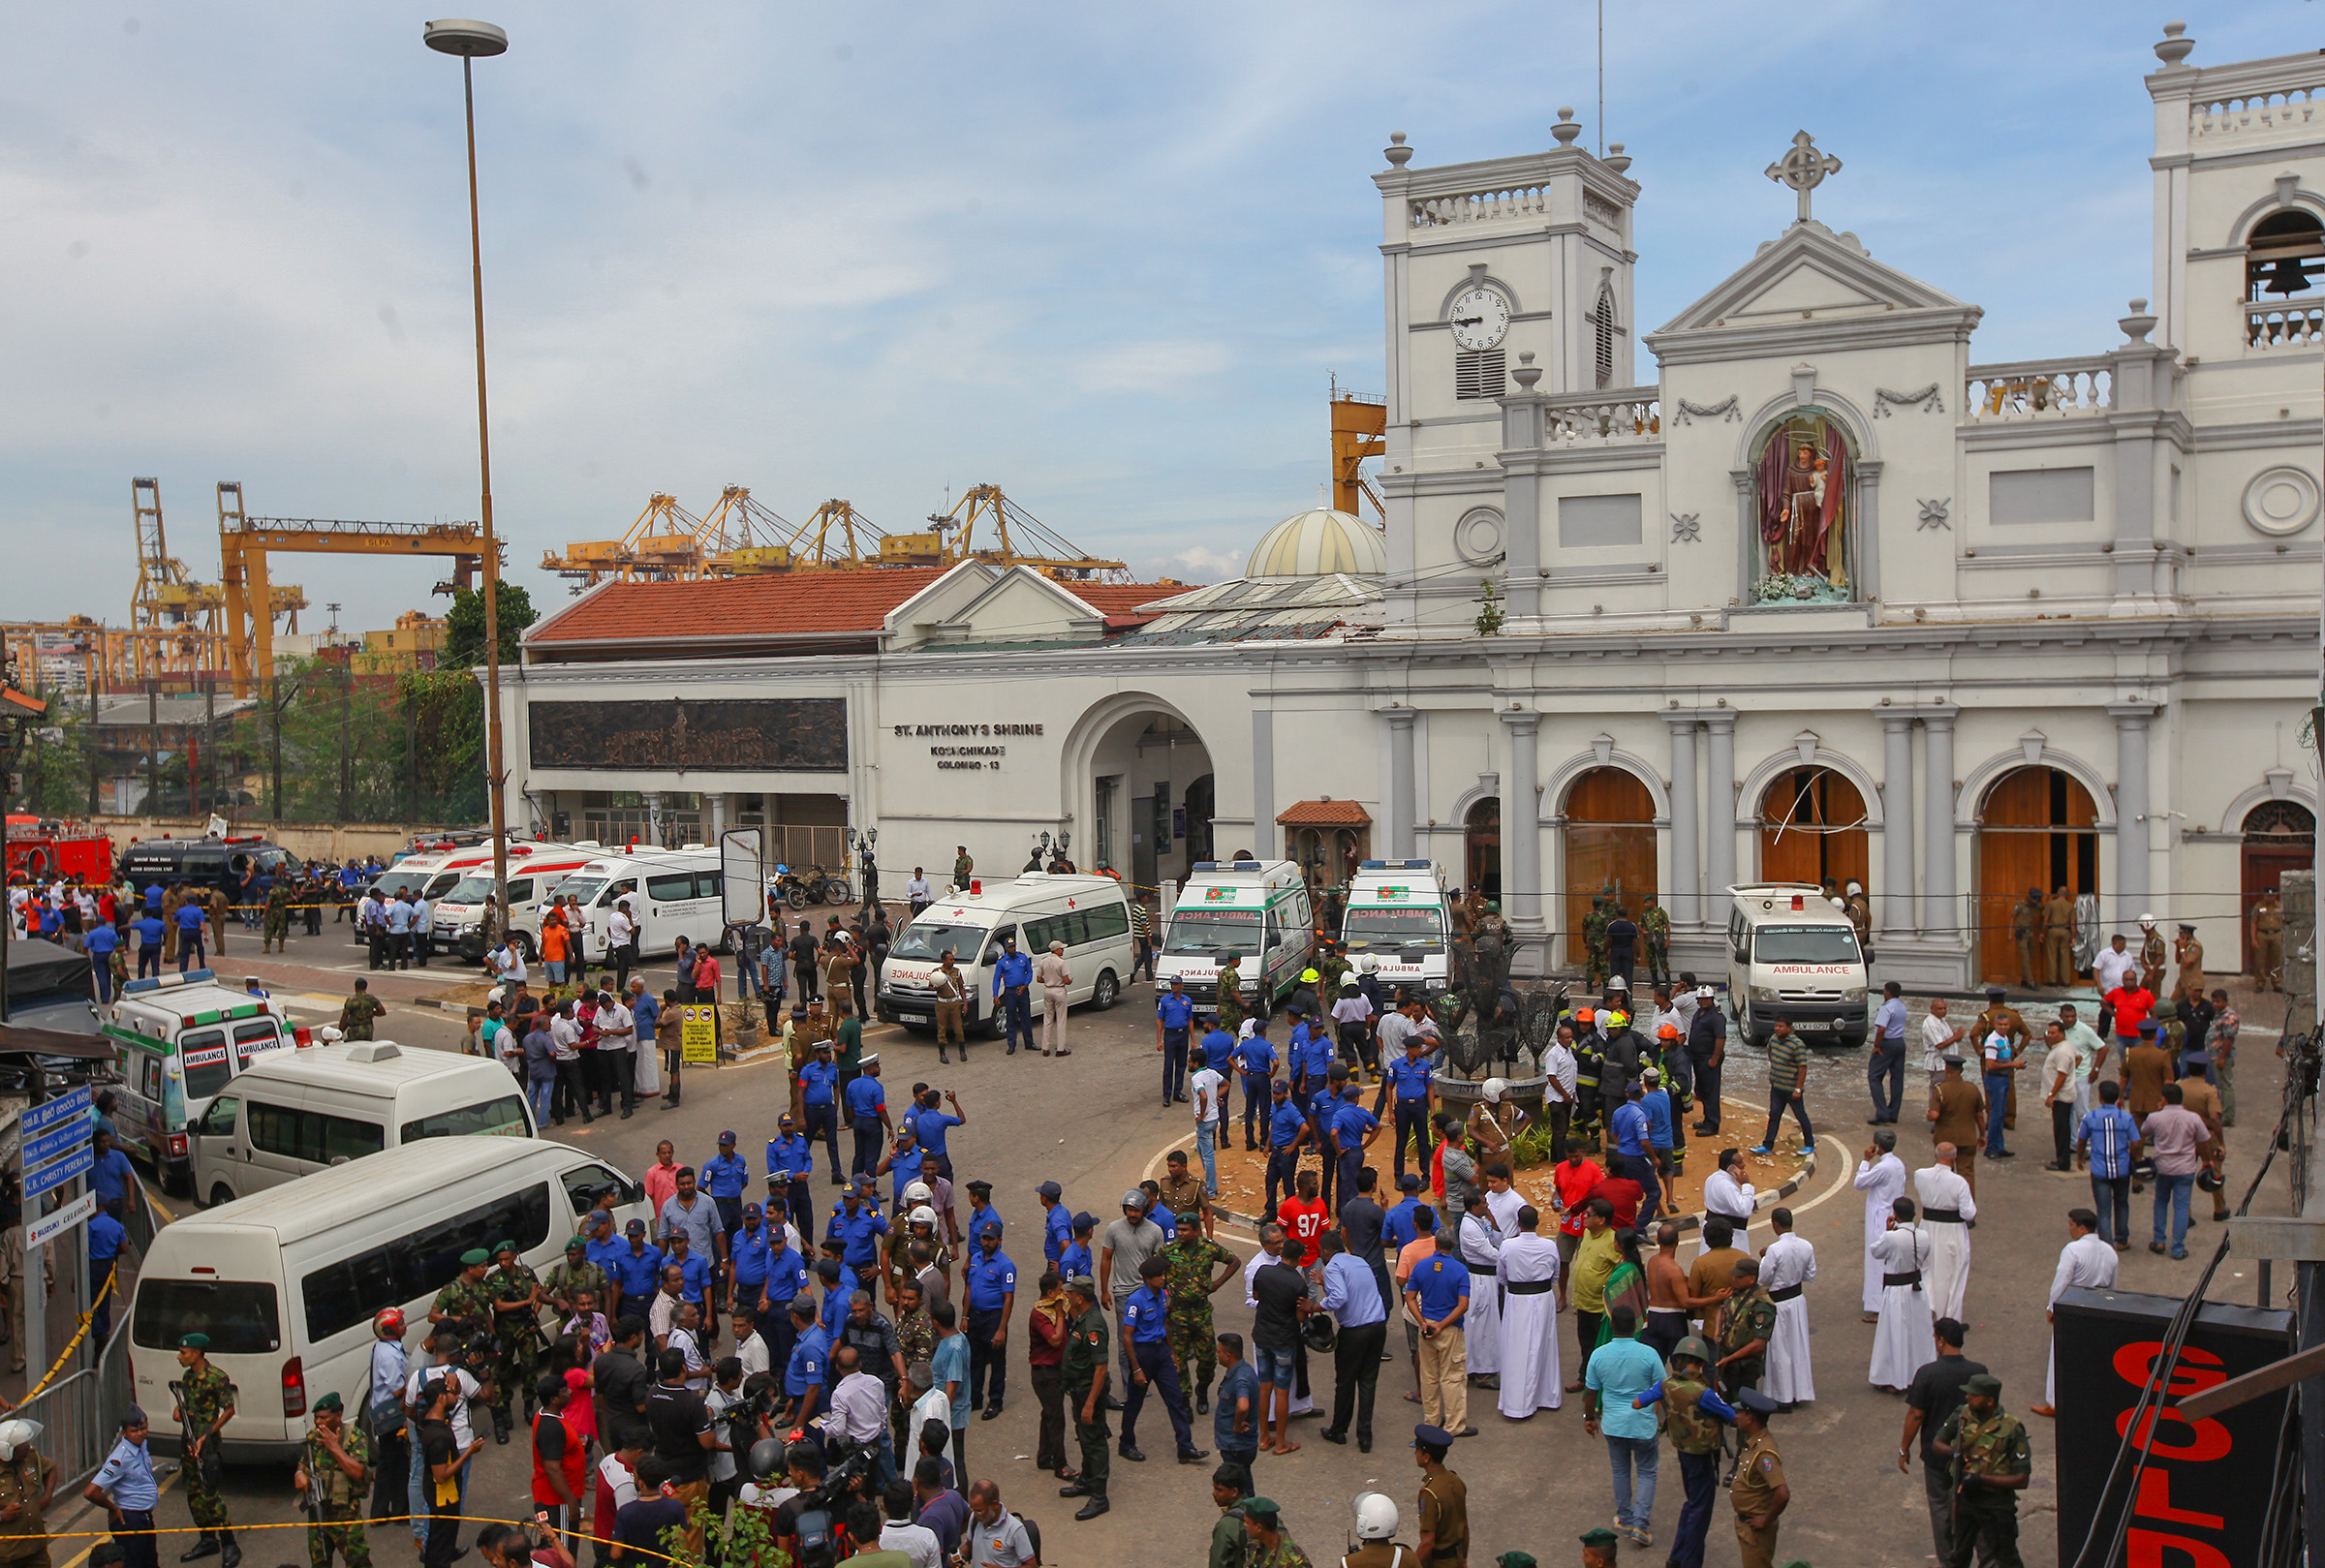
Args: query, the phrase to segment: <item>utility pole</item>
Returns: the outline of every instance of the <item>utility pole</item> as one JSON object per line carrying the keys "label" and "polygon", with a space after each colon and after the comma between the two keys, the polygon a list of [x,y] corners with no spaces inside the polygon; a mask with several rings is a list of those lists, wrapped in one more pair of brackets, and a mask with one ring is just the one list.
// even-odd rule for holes
{"label": "utility pole", "polygon": [[351,757],[353,691],[352,678],[352,661],[341,665],[342,704],[342,720],[340,729],[338,800],[337,817],[344,825],[351,817],[352,776]]}

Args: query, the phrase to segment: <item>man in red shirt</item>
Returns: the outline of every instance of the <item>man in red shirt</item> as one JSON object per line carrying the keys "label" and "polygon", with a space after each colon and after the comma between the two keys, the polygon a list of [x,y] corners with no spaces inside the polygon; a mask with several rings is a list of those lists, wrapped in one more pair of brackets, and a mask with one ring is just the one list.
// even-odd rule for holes
{"label": "man in red shirt", "polygon": [[1277,1219],[1287,1235],[1299,1241],[1303,1258],[1314,1258],[1317,1254],[1318,1239],[1330,1221],[1327,1208],[1320,1198],[1318,1178],[1315,1172],[1301,1171],[1296,1182],[1296,1197],[1280,1202]]}
{"label": "man in red shirt", "polygon": [[2108,993],[2103,999],[2112,1010],[2112,1025],[2119,1082],[2127,1082],[2124,1075],[2130,1050],[2139,1043],[2139,1025],[2149,1017],[2155,1005],[2154,994],[2137,981],[2135,970],[2126,973],[2124,983]]}
{"label": "man in red shirt", "polygon": [[1638,1209],[1646,1194],[1642,1184],[1627,1176],[1615,1176],[1602,1181],[1592,1193],[1593,1197],[1605,1199],[1613,1210],[1611,1224],[1618,1230],[1636,1229]]}
{"label": "man in red shirt", "polygon": [[1588,1157],[1584,1143],[1572,1144],[1566,1159],[1556,1166],[1553,1173],[1554,1185],[1563,1217],[1556,1240],[1561,1253],[1561,1278],[1569,1271],[1583,1232],[1585,1204],[1605,1179],[1605,1170],[1596,1161]]}

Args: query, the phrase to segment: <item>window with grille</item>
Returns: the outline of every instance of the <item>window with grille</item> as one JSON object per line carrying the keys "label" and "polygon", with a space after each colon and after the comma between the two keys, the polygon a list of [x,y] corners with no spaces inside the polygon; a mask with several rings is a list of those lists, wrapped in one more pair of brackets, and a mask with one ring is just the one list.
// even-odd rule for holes
{"label": "window with grille", "polygon": [[1613,384],[1614,354],[1616,325],[1614,299],[1609,287],[1602,284],[1594,312],[1596,386],[1606,387]]}
{"label": "window with grille", "polygon": [[1505,362],[1504,350],[1497,348],[1492,350],[1456,353],[1456,398],[1465,400],[1501,398],[1505,393]]}

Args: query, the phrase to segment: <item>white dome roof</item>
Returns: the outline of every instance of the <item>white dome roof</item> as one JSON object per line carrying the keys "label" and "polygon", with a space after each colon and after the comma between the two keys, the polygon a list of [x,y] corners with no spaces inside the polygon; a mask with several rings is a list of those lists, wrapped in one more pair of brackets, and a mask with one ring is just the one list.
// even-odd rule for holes
{"label": "white dome roof", "polygon": [[1355,515],[1334,509],[1315,508],[1291,515],[1273,527],[1253,550],[1245,575],[1255,578],[1318,576],[1340,572],[1360,576],[1380,576],[1386,572],[1385,551],[1380,535]]}

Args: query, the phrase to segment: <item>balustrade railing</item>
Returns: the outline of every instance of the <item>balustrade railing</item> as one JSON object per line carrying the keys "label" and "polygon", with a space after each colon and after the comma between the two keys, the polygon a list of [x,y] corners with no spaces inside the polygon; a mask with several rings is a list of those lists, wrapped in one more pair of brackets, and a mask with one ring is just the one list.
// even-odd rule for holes
{"label": "balustrade railing", "polygon": [[1650,440],[1659,436],[1659,400],[1658,388],[1633,387],[1566,395],[1551,401],[1545,412],[1545,445],[1571,446]]}
{"label": "balustrade railing", "polygon": [[2325,118],[2325,83],[2245,95],[2206,98],[2190,104],[2190,129],[2192,137],[2201,138],[2312,128]]}
{"label": "balustrade railing", "polygon": [[2325,303],[2303,304],[2288,302],[2277,305],[2254,304],[2247,307],[2248,348],[2265,349],[2313,346],[2325,340]]}
{"label": "balustrade railing", "polygon": [[1548,212],[1549,188],[1542,184],[1529,184],[1410,199],[1408,205],[1410,226],[1416,230],[1539,215]]}
{"label": "balustrade railing", "polygon": [[2113,406],[2112,368],[2103,357],[1970,366],[1965,403],[1969,422],[1983,422],[2085,416],[2102,414]]}

